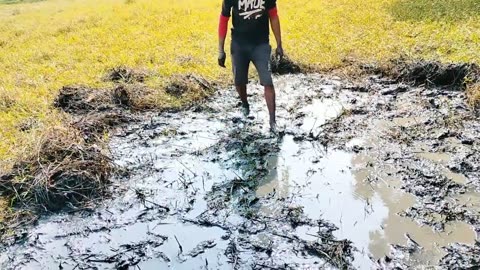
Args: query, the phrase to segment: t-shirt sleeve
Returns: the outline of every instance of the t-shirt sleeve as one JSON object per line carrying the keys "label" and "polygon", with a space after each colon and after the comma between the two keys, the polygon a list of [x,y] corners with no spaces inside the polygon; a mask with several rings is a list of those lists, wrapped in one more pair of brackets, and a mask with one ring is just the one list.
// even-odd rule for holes
{"label": "t-shirt sleeve", "polygon": [[266,9],[269,10],[276,7],[276,2],[278,1],[274,0],[267,0],[266,3]]}
{"label": "t-shirt sleeve", "polygon": [[222,7],[221,15],[226,17],[230,17],[231,15],[231,11],[233,4],[232,5],[232,0],[223,0]]}

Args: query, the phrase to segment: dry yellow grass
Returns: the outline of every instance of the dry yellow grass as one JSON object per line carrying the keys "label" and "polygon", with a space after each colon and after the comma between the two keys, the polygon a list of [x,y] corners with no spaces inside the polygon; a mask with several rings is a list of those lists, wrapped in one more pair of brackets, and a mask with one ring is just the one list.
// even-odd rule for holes
{"label": "dry yellow grass", "polygon": [[[216,67],[216,28],[221,0],[168,0],[158,1],[136,0],[49,0],[45,1],[0,6],[0,113],[0,152],[1,168],[5,169],[9,167],[17,154],[28,151],[39,134],[53,125],[60,125],[64,117],[51,108],[52,100],[62,86],[70,84],[84,84],[97,87],[108,86],[101,79],[106,70],[120,65],[151,70],[158,74],[146,82],[152,86],[160,85],[173,74],[196,73],[211,79],[228,79],[229,72]],[[480,12],[478,0],[321,0],[311,1],[291,0],[279,1],[280,14],[283,23],[285,50],[292,59],[324,69],[334,68],[342,65],[344,59],[351,58],[367,62],[388,60],[401,55],[414,58],[419,57],[444,61],[480,62]],[[158,103],[165,105],[178,101],[159,91]],[[27,132],[20,130],[19,125],[34,118],[36,128]]]}
{"label": "dry yellow grass", "polygon": [[3,210],[2,212],[2,209],[6,209],[7,207],[7,202],[0,197],[0,223],[4,220],[4,216],[5,214]]}
{"label": "dry yellow grass", "polygon": [[469,99],[470,102],[473,107],[480,108],[480,83],[475,83],[477,84],[470,85],[467,90],[468,95]]}

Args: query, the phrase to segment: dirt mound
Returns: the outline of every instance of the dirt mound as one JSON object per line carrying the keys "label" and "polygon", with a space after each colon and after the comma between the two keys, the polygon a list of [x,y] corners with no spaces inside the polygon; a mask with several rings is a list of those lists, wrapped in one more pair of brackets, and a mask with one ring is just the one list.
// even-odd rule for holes
{"label": "dirt mound", "polygon": [[291,74],[297,74],[302,72],[302,68],[288,57],[286,56],[279,58],[272,55],[271,60],[271,67],[272,73],[280,75]]}
{"label": "dirt mound", "polygon": [[166,86],[165,91],[170,95],[177,97],[181,97],[187,94],[192,94],[199,97],[205,97],[212,92],[213,88],[211,84],[203,78],[192,74],[189,74],[185,76],[179,76],[173,77],[169,84]]}
{"label": "dirt mound", "polygon": [[148,77],[148,73],[146,71],[140,70],[131,69],[124,66],[120,66],[118,67],[112,68],[112,69],[108,71],[104,78],[105,81],[111,81],[117,83],[136,83],[140,82],[140,83],[144,82],[147,77]]}
{"label": "dirt mound", "polygon": [[9,174],[0,177],[0,191],[3,196],[9,197],[14,206],[31,210],[58,210],[68,207],[73,208],[100,196],[105,193],[109,177],[113,171],[113,164],[98,144],[88,144],[77,130],[71,128],[67,129],[55,129],[44,135],[35,151],[14,166],[13,171]]}
{"label": "dirt mound", "polygon": [[468,81],[474,80],[478,80],[480,76],[479,68],[475,65],[462,63],[456,64],[443,64],[438,62],[422,61],[409,62],[401,60],[391,61],[388,68],[382,70],[384,74],[394,77],[397,81],[401,81],[418,86],[423,85],[427,87],[454,87],[463,89]]}

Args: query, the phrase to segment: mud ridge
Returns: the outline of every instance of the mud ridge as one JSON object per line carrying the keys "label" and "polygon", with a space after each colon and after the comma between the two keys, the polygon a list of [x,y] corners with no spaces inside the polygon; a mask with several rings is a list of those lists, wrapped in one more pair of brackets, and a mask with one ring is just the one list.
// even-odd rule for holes
{"label": "mud ridge", "polygon": [[374,72],[379,72],[395,79],[396,81],[403,82],[416,86],[435,87],[449,87],[453,89],[464,90],[468,83],[474,83],[480,81],[480,69],[476,64],[458,63],[445,64],[434,61],[426,61],[422,60],[414,61],[408,61],[401,59],[392,61],[384,67],[372,69],[370,70]]}

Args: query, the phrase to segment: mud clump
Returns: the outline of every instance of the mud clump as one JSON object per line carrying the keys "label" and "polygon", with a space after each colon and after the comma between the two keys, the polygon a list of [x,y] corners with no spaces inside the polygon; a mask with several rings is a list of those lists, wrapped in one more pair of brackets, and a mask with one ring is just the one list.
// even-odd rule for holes
{"label": "mud clump", "polygon": [[191,94],[199,98],[203,98],[207,96],[212,92],[213,88],[209,82],[204,79],[200,77],[195,75],[190,74],[185,76],[177,76],[172,79],[170,83],[166,86],[165,90],[167,94],[171,95],[178,98],[182,97],[188,94]]}
{"label": "mud clump", "polygon": [[112,105],[110,99],[108,91],[100,89],[92,89],[87,87],[81,86],[65,86],[60,90],[58,95],[54,102],[54,106],[68,113],[75,114],[84,114],[93,111],[104,111],[112,109]]}
{"label": "mud clump", "polygon": [[289,58],[286,56],[279,58],[272,55],[270,63],[271,66],[271,70],[273,74],[283,75],[288,74],[297,74],[302,72],[302,68],[297,64]]}
{"label": "mud clump", "polygon": [[0,194],[8,197],[14,206],[34,211],[55,211],[68,207],[73,208],[98,197],[105,193],[109,178],[113,171],[113,163],[97,144],[90,144],[85,141],[76,129],[55,129],[50,131],[41,138],[38,149],[15,165],[11,173],[0,177]]}
{"label": "mud clump", "polygon": [[128,83],[126,84],[135,83],[143,83],[148,76],[148,73],[144,71],[131,69],[124,66],[119,66],[121,67],[115,67],[108,71],[104,78],[105,81],[111,81],[117,83]]}

